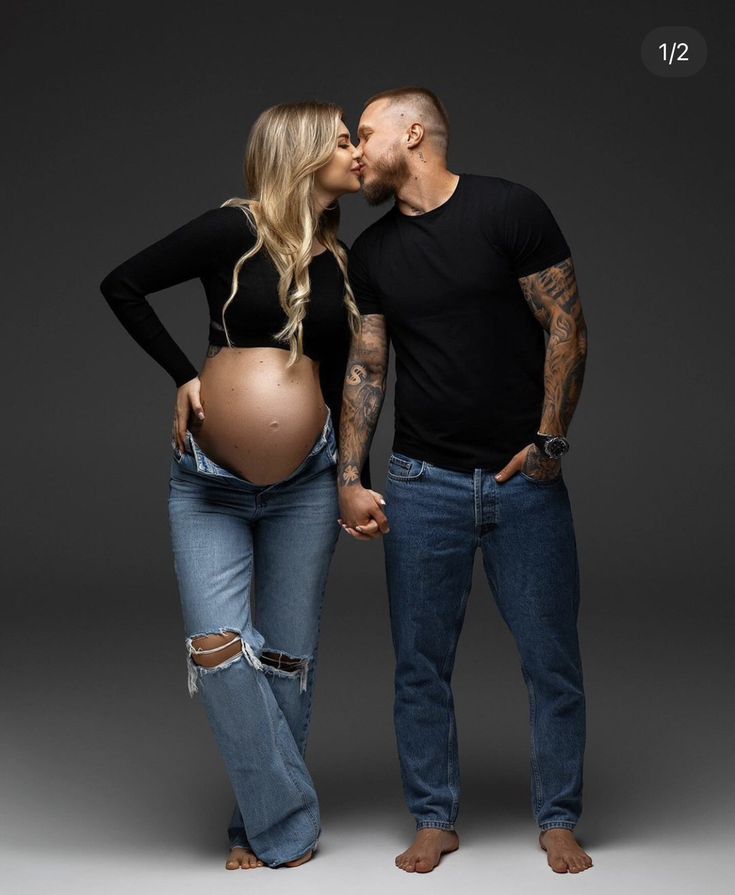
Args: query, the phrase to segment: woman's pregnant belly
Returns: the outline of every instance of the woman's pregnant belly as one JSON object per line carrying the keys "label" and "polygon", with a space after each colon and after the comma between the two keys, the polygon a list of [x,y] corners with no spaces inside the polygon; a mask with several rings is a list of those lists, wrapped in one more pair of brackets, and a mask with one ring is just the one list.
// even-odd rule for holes
{"label": "woman's pregnant belly", "polygon": [[254,484],[269,485],[282,480],[295,470],[310,452],[326,422],[327,410],[321,390],[317,362],[305,356],[290,368],[286,367],[289,351],[275,348],[235,348],[211,346],[200,374],[200,396],[205,416],[203,422],[191,415],[187,425],[203,451],[216,463]]}

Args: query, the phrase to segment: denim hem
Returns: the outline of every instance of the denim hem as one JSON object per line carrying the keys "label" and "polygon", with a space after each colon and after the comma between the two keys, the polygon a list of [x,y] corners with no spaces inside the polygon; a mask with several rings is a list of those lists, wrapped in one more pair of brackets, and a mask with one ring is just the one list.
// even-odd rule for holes
{"label": "denim hem", "polygon": [[421,829],[431,828],[444,829],[442,830],[454,831],[454,824],[449,822],[437,821],[416,821],[416,827],[417,831]]}
{"label": "denim hem", "polygon": [[[311,850],[314,855],[318,848],[319,838],[317,838],[312,846],[303,850],[298,854],[293,857],[287,858],[268,864],[268,867],[275,868],[290,861],[295,860]],[[252,847],[247,841],[241,842],[232,842],[228,845],[230,849],[237,848],[244,848],[254,854],[255,853]]]}
{"label": "denim hem", "polygon": [[287,857],[274,862],[268,862],[268,867],[275,868],[302,857],[310,851],[312,852],[312,857],[316,853],[318,846],[319,839],[318,836],[314,843],[305,849],[302,849],[296,854],[291,857]]}
{"label": "denim hem", "polygon": [[543,831],[554,828],[558,828],[573,829],[576,827],[576,823],[559,821],[551,821],[539,825],[539,829]]}

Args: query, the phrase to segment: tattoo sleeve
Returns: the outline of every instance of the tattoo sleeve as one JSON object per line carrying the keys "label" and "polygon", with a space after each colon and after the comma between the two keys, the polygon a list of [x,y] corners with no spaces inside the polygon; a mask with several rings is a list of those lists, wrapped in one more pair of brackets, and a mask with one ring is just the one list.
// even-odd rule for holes
{"label": "tattoo sleeve", "polygon": [[545,397],[539,431],[559,435],[566,435],[581,392],[587,353],[587,330],[578,293],[572,258],[568,257],[557,264],[533,274],[519,278],[519,283],[529,307],[540,324],[549,334],[546,350],[544,374]]}
{"label": "tattoo sleeve", "polygon": [[388,335],[384,316],[379,314],[369,314],[362,317],[362,329],[359,336],[353,336],[344,381],[340,428],[340,453],[338,471],[338,483],[340,487],[360,484],[360,475],[371,444],[384,398],[389,349]]}

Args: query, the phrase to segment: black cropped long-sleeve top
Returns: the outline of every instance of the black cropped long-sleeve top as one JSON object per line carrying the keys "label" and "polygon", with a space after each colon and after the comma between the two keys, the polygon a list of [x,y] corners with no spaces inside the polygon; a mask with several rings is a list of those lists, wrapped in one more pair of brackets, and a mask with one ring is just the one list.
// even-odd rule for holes
{"label": "black cropped long-sleeve top", "polygon": [[[168,372],[178,387],[198,375],[198,371],[166,329],[146,298],[150,294],[195,278],[202,281],[209,308],[209,344],[223,346],[228,344],[222,322],[222,309],[231,292],[233,268],[238,259],[255,244],[256,235],[253,224],[241,207],[225,206],[208,210],[133,256],[108,273],[100,284],[100,289],[110,307],[128,332],[149,355]],[[307,314],[303,324],[303,350],[306,355],[319,362],[319,376],[324,399],[331,411],[335,432],[339,435],[343,383],[350,342],[350,332],[344,300],[344,278],[334,255],[326,251],[312,259],[309,268],[311,291]],[[266,249],[262,249],[243,264],[239,273],[238,290],[224,315],[232,345],[236,347],[273,347],[289,349],[287,343],[275,340],[274,336],[288,321],[278,299],[279,274]],[[362,477],[363,486],[370,487],[369,464],[366,460]]]}

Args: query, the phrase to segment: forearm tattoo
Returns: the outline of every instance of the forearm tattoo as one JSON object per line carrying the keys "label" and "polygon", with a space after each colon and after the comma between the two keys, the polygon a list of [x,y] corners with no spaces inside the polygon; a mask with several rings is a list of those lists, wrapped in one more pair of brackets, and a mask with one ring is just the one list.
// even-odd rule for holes
{"label": "forearm tattoo", "polygon": [[353,337],[344,381],[340,428],[338,482],[342,487],[360,484],[360,473],[367,457],[385,395],[385,385],[388,363],[388,338],[384,315],[369,314],[362,317],[362,330],[359,336]]}
{"label": "forearm tattoo", "polygon": [[[578,293],[572,258],[569,257],[560,263],[528,276],[519,278],[519,283],[524,296],[536,319],[549,334],[546,350],[544,373],[545,396],[539,431],[553,434],[566,435],[581,392],[587,353],[587,330]],[[545,458],[536,447],[528,450],[524,471],[540,478],[557,475],[561,461]]]}

